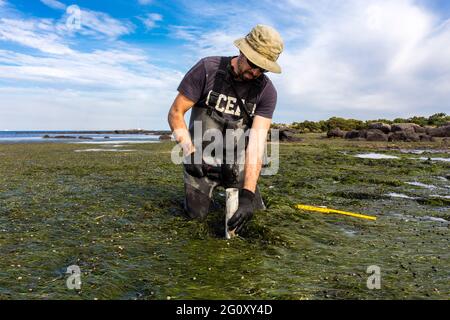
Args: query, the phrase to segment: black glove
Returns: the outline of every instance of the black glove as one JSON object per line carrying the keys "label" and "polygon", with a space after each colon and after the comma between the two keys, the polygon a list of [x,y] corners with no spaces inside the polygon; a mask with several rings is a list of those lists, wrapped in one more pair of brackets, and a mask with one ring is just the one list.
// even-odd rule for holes
{"label": "black glove", "polygon": [[205,176],[205,174],[203,170],[203,160],[201,160],[201,163],[197,164],[195,162],[195,152],[192,152],[190,155],[186,156],[183,162],[183,164],[187,173],[197,178],[201,178]]}
{"label": "black glove", "polygon": [[235,233],[239,233],[247,222],[253,217],[254,207],[253,203],[255,195],[254,193],[246,189],[241,189],[239,195],[239,202],[238,209],[232,217],[228,222],[228,226],[231,231],[235,229]]}

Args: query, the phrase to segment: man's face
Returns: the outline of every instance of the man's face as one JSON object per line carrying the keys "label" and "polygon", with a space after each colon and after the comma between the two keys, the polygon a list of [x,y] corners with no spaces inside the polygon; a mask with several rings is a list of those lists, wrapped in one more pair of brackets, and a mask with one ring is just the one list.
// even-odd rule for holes
{"label": "man's face", "polygon": [[257,68],[252,68],[252,67],[249,63],[248,59],[242,54],[239,57],[238,62],[238,66],[239,74],[238,74],[241,80],[246,81],[250,81],[254,79],[259,77],[264,72],[261,72],[261,69]]}

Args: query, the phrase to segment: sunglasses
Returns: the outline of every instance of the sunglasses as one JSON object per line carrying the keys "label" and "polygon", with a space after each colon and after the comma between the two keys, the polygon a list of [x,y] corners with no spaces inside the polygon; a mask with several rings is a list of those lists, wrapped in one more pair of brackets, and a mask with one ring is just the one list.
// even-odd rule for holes
{"label": "sunglasses", "polygon": [[260,70],[261,73],[266,73],[269,71],[267,70],[266,70],[258,66],[253,63],[246,57],[246,59],[249,65],[252,69],[256,69]]}

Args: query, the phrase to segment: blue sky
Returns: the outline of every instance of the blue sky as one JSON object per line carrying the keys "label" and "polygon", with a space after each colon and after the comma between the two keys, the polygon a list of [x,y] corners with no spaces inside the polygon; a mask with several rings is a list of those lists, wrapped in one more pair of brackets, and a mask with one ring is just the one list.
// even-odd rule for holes
{"label": "blue sky", "polygon": [[[200,58],[211,55],[232,55],[237,53],[233,40],[244,35],[257,23],[274,26],[285,40],[285,50],[279,61],[284,70],[281,75],[269,74],[278,91],[279,100],[273,121],[288,123],[295,121],[327,119],[332,116],[363,119],[406,117],[414,115],[428,116],[437,112],[450,112],[450,0],[338,0],[232,1],[180,0],[176,1],[134,0],[0,0],[0,130],[126,129],[131,128],[168,129],[166,115],[176,94],[176,89],[185,72]],[[80,28],[67,25],[79,7]]]}

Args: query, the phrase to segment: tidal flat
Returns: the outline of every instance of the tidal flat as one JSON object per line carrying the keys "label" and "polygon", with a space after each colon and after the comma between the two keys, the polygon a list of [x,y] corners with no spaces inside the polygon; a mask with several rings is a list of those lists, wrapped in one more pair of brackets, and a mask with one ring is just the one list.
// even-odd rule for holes
{"label": "tidal flat", "polygon": [[[0,299],[450,299],[450,162],[431,159],[449,159],[450,149],[441,138],[434,142],[374,142],[325,139],[319,134],[307,134],[301,142],[280,144],[280,167],[277,175],[261,177],[259,185],[268,210],[257,212],[240,237],[224,240],[224,204],[223,189],[218,189],[214,196],[216,204],[206,221],[187,221],[182,211],[183,193],[182,167],[171,162],[172,142],[145,144],[129,144],[119,152],[107,152],[111,145],[95,145],[97,152],[80,152],[83,148],[92,149],[91,145],[55,143],[23,144],[0,144]],[[377,216],[376,222],[341,215],[302,211],[294,208],[296,204],[319,206]],[[81,289],[69,290],[66,285],[70,275],[65,272],[70,265],[78,265],[81,271]],[[380,289],[368,289],[369,266],[379,266],[381,280]],[[380,153],[388,157],[360,158],[356,155]],[[425,150],[419,156],[404,150]]]}

